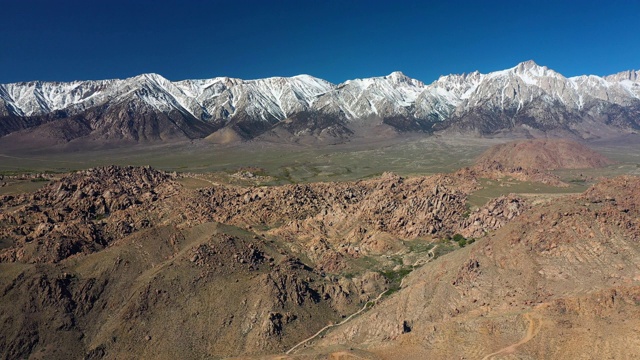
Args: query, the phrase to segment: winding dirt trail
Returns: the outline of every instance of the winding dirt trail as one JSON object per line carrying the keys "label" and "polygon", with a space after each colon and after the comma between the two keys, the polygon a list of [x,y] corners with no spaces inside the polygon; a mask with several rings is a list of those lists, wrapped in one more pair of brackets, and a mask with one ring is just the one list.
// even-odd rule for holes
{"label": "winding dirt trail", "polygon": [[289,354],[293,352],[297,348],[302,345],[312,340],[318,336],[324,331],[330,328],[339,326],[347,322],[354,317],[358,315],[367,309],[369,303],[373,303],[371,307],[376,304],[383,295],[390,290],[385,290],[377,296],[377,298],[371,301],[369,301],[358,311],[352,314],[348,317],[339,323],[335,324],[328,325],[319,330],[319,331],[310,337],[302,341],[291,348],[284,354]]}
{"label": "winding dirt trail", "polygon": [[[425,261],[422,263],[418,265],[419,261],[413,264],[414,268],[418,266],[423,266],[428,263],[435,259],[435,252],[440,244],[436,244],[433,248],[429,250],[427,254],[428,254],[429,258]],[[402,278],[399,286],[401,289],[404,288],[404,284],[405,280],[407,277],[406,276]]]}
{"label": "winding dirt trail", "polygon": [[194,174],[187,174],[189,175],[184,175],[184,177],[187,177],[203,181],[207,182],[214,186],[219,186],[220,184],[211,180],[205,178]]}
{"label": "winding dirt trail", "polygon": [[[310,337],[304,340],[297,344],[284,353],[288,355],[293,352],[297,348],[319,336],[321,333],[330,328],[335,327],[342,325],[361,313],[367,309],[367,304],[370,303],[376,304],[384,294],[390,290],[386,290],[381,293],[373,300],[368,302],[358,311],[352,314],[348,317],[339,323],[325,326],[316,333]],[[429,262],[435,258],[434,252],[438,247],[437,243],[433,248],[428,251],[429,259],[425,263],[425,264]],[[404,281],[406,277],[401,280],[400,287],[402,289]]]}
{"label": "winding dirt trail", "polygon": [[540,329],[541,325],[541,319],[533,317],[531,313],[527,313],[523,316],[529,323],[527,331],[524,337],[519,341],[515,343],[483,357],[482,360],[488,360],[492,358],[497,355],[504,354],[510,354],[516,351],[519,346],[524,344],[528,342],[536,336]]}

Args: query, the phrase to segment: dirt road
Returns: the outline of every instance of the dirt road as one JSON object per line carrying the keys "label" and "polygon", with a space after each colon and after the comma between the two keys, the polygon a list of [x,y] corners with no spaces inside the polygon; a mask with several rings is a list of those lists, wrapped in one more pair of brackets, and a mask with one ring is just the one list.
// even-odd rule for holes
{"label": "dirt road", "polygon": [[516,351],[519,346],[524,344],[528,342],[536,336],[540,329],[541,325],[541,320],[533,316],[532,313],[527,313],[523,316],[529,323],[527,331],[524,337],[519,341],[513,344],[485,356],[482,360],[488,360],[498,355],[503,354],[510,354]]}

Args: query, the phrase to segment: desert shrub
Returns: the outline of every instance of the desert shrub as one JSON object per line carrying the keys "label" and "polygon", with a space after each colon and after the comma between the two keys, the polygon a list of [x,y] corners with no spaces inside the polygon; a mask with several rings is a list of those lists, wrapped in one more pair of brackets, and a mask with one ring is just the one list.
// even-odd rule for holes
{"label": "desert shrub", "polygon": [[459,247],[464,247],[466,244],[467,246],[467,240],[463,235],[459,234],[455,234],[452,239],[454,242],[458,243]]}

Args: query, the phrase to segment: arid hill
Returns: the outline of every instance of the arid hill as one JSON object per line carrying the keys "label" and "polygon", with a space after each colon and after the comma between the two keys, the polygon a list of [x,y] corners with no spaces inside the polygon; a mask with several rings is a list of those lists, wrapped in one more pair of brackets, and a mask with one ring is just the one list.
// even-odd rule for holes
{"label": "arid hill", "polygon": [[563,139],[534,139],[536,140],[518,141],[492,146],[477,159],[476,166],[487,169],[518,169],[544,171],[560,169],[572,169],[595,168],[609,165],[613,162],[600,154],[577,142]]}
{"label": "arid hill", "polygon": [[582,169],[603,167],[612,164],[611,160],[581,144],[573,141],[562,139],[534,139],[536,140],[517,141],[493,146],[487,150],[478,158],[473,166],[467,170],[471,176],[484,177],[497,179],[507,176],[520,180],[539,182],[556,186],[568,186],[559,180],[557,176],[550,173],[551,170],[564,169]]}
{"label": "arid hill", "polygon": [[451,359],[455,358],[482,359],[504,358],[535,359],[600,358],[631,359],[640,357],[640,340],[638,336],[640,312],[640,196],[637,190],[640,185],[640,178],[625,176],[603,181],[581,195],[572,195],[534,207],[504,227],[464,249],[432,261],[409,275],[398,292],[363,315],[310,342],[292,354],[297,359],[313,359],[332,354],[337,358],[386,359]]}
{"label": "arid hill", "polygon": [[466,197],[476,186],[473,178],[456,175],[443,175],[405,179],[393,174],[357,182],[305,184],[268,187],[244,187],[217,185],[194,190],[183,186],[178,176],[147,168],[109,166],[73,173],[45,186],[36,192],[0,197],[0,345],[0,355],[5,358],[41,357],[46,358],[190,358],[258,355],[283,352],[329,323],[336,322],[353,313],[385,291],[398,286],[402,274],[411,271],[419,257],[429,258],[428,248],[413,251],[428,242],[451,237],[454,233],[479,234],[497,229],[527,210],[527,204],[517,197],[501,198],[470,214],[466,211]]}
{"label": "arid hill", "polygon": [[[32,193],[0,196],[0,353],[3,358],[93,359],[269,357],[316,358],[356,356],[362,358],[480,358],[511,353],[522,358],[639,357],[640,345],[637,335],[640,312],[640,178],[627,176],[604,181],[580,195],[532,204],[514,195],[498,197],[475,211],[468,211],[467,198],[479,185],[467,172],[427,177],[404,178],[388,173],[378,178],[352,182],[299,184],[267,187],[246,187],[216,184],[202,188],[189,188],[182,177],[148,168],[108,166],[69,174]],[[464,240],[463,235],[476,241],[463,248],[447,238]],[[315,337],[319,329],[345,321]]]}

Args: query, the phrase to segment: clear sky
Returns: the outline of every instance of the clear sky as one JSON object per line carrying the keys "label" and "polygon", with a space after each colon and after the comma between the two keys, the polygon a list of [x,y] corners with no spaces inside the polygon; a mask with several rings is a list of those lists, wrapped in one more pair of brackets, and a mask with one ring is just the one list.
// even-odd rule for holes
{"label": "clear sky", "polygon": [[488,72],[512,67],[522,61],[532,59],[567,76],[586,74],[605,75],[640,67],[640,1],[540,0],[489,1],[315,0],[231,0],[217,1],[181,0],[0,0],[0,83],[36,80],[59,81],[123,78],[151,72],[158,73],[171,80],[206,78],[225,76],[247,79],[308,74],[336,83],[349,79],[386,75],[397,70],[428,83],[442,75],[475,71]]}

